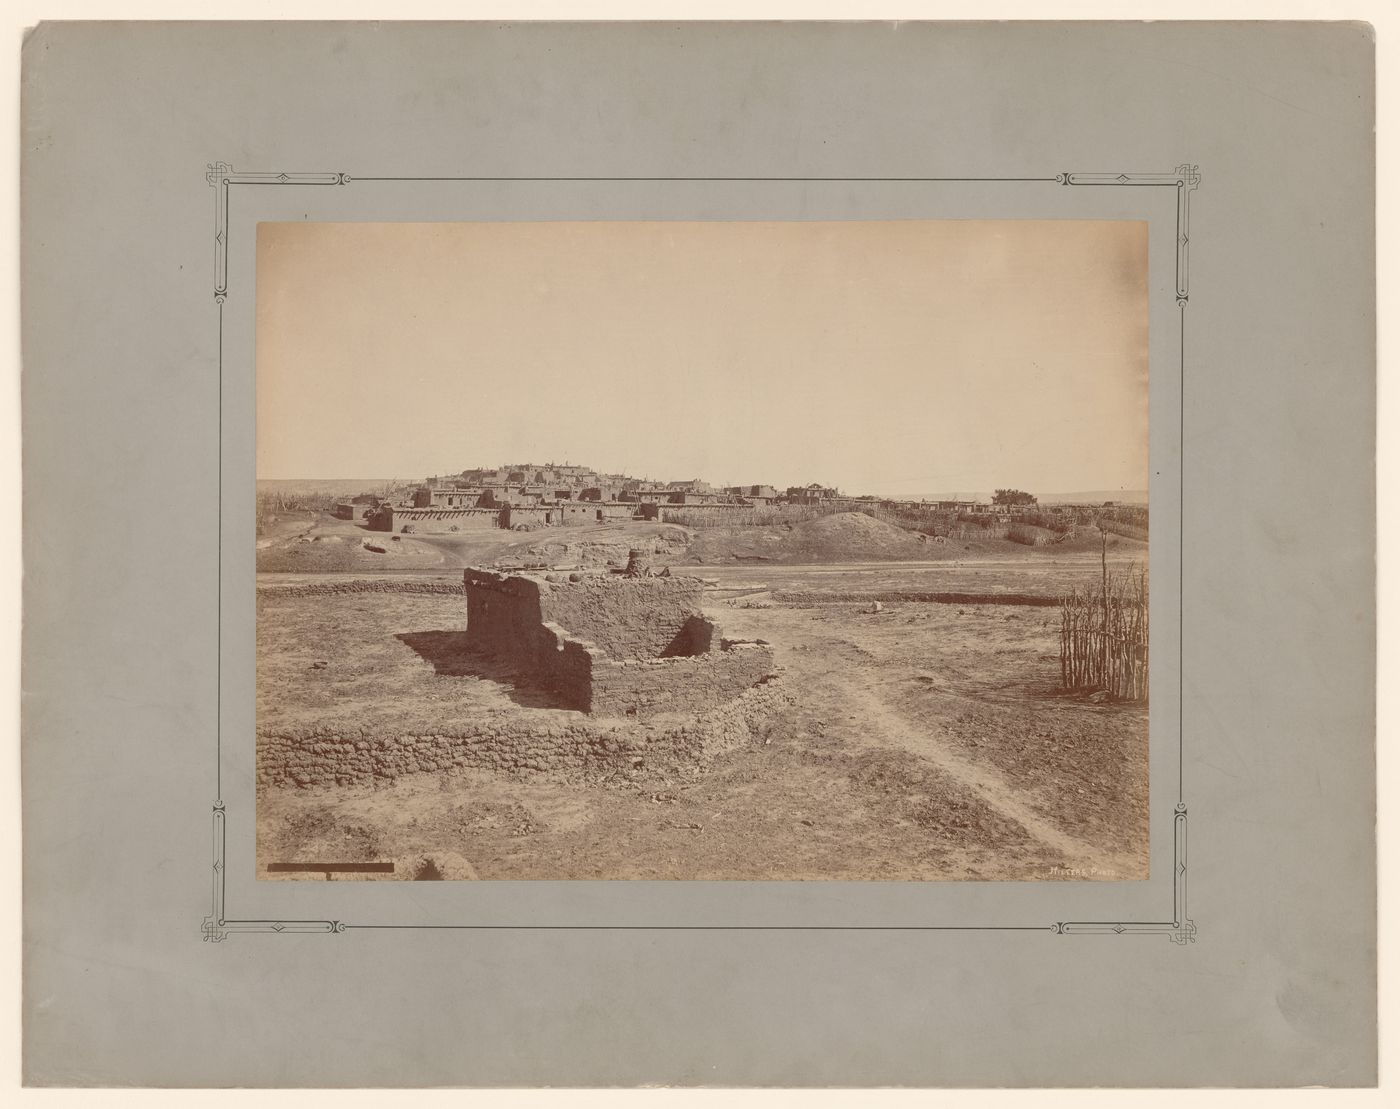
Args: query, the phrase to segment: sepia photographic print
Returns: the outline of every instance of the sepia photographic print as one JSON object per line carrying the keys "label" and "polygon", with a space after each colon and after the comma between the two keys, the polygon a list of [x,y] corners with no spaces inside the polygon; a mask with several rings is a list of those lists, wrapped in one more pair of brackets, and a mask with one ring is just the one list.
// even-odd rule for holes
{"label": "sepia photographic print", "polygon": [[1130,881],[1148,879],[1148,299],[1146,222],[1066,219],[737,222],[260,223],[256,241],[257,493],[257,877],[285,881],[525,879]]}

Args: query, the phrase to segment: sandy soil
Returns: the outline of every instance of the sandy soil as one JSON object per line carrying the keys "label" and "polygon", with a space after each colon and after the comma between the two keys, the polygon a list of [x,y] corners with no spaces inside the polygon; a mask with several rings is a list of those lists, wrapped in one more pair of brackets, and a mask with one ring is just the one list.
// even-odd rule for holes
{"label": "sandy soil", "polygon": [[[1147,878],[1147,714],[1145,706],[1092,703],[1058,693],[1057,610],[1019,606],[888,603],[879,614],[856,602],[793,607],[772,602],[768,589],[960,589],[974,581],[978,591],[1033,592],[1090,580],[1099,570],[1096,556],[1046,557],[918,564],[699,568],[717,581],[707,606],[732,635],[770,640],[799,701],[791,714],[750,745],[686,770],[511,777],[482,771],[404,779],[377,789],[268,790],[258,799],[259,863],[316,858],[355,861],[400,860],[397,877],[413,876],[402,860],[434,858],[447,877],[533,879],[590,878],[963,880],[1064,878],[1068,867],[1108,880]],[[563,713],[492,677],[442,671],[401,636],[463,627],[466,604],[456,597],[371,594],[325,597],[259,598],[259,723],[329,722],[412,731],[452,713],[537,712],[543,721]]]}

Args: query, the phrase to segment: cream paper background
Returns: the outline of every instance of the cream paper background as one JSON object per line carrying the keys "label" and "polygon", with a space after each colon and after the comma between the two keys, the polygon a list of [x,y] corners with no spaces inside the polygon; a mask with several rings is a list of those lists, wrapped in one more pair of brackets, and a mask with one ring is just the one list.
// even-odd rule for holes
{"label": "cream paper background", "polygon": [[[26,806],[29,1074],[31,1082],[193,1084],[1137,1084],[1366,1082],[1373,1061],[1370,676],[1371,335],[1368,35],[1356,27],[899,27],[501,31],[529,48],[485,49],[481,31],[403,28],[48,28],[30,39],[26,141]],[[778,161],[820,174],[935,173],[951,163],[1149,172],[1198,163],[1190,327],[1202,351],[1187,396],[1187,718],[1194,721],[1192,903],[1202,942],[1178,949],[1163,939],[850,932],[506,932],[245,936],[201,946],[196,921],[206,911],[213,626],[217,397],[209,372],[209,273],[210,195],[198,179],[207,160],[255,168],[339,168],[369,156],[450,164],[566,163],[577,173]],[[578,96],[532,99],[529,77],[562,55],[577,81],[635,111],[614,134],[572,127]],[[93,537],[44,489],[180,505],[153,545],[135,512]],[[827,136],[819,147],[780,150],[796,118]],[[1297,513],[1325,503],[1329,526],[1297,527]],[[763,46],[778,33],[811,35],[797,52]],[[639,51],[606,38],[649,33],[666,41]],[[1143,76],[1154,65],[1177,81],[1168,97]],[[490,78],[460,81],[475,46]],[[854,890],[841,910],[871,910],[869,891]],[[617,908],[603,888],[584,895],[603,912]],[[760,77],[766,97],[734,106]],[[1182,79],[1192,69],[1237,80]],[[715,92],[715,63],[734,79]]]}

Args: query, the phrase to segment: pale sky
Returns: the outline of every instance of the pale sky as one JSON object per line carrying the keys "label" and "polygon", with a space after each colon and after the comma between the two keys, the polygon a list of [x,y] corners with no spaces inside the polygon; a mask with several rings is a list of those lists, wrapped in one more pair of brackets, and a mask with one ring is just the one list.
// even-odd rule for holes
{"label": "pale sky", "polygon": [[704,478],[716,484],[833,484],[847,492],[904,495],[1014,487],[1038,493],[1147,488],[1147,224],[1134,221],[921,221],[822,222],[263,223],[257,239],[258,478],[415,478],[514,462],[566,462],[656,479]]}

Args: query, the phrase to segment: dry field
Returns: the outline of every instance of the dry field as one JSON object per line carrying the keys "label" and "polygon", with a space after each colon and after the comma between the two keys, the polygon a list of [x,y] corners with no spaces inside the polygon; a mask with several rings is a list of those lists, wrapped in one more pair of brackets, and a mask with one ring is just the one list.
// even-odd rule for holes
{"label": "dry field", "polygon": [[[770,640],[782,670],[778,680],[795,702],[744,742],[702,765],[646,764],[599,771],[508,772],[460,769],[356,786],[262,789],[258,801],[258,869],[270,862],[400,860],[396,877],[411,877],[402,859],[434,859],[424,875],[486,879],[1049,880],[1088,873],[1103,879],[1141,879],[1147,876],[1147,709],[1140,705],[1097,703],[1059,693],[1058,610],[1020,605],[886,601],[877,613],[869,603],[810,596],[915,591],[1052,594],[1099,574],[1096,554],[1014,552],[895,563],[697,566],[693,571],[715,581],[706,608],[734,636]],[[258,600],[258,731],[314,726],[429,734],[453,721],[487,714],[553,728],[581,715],[553,707],[547,696],[516,688],[484,660],[453,655],[451,634],[466,625],[463,596],[390,593],[283,597],[264,590]],[[1113,556],[1145,562],[1145,545],[1125,541]],[[309,575],[260,575],[260,586],[313,579]],[[802,593],[801,603],[775,602],[773,591]]]}

